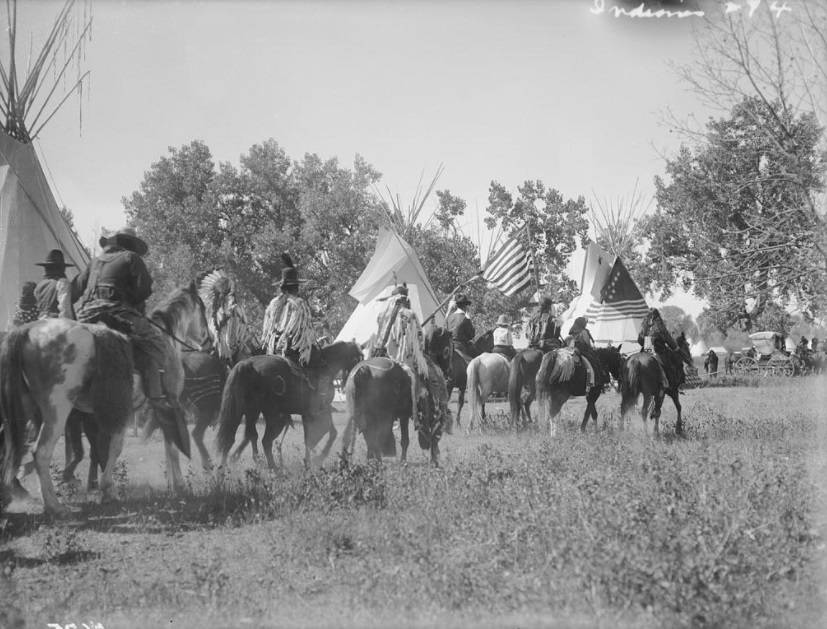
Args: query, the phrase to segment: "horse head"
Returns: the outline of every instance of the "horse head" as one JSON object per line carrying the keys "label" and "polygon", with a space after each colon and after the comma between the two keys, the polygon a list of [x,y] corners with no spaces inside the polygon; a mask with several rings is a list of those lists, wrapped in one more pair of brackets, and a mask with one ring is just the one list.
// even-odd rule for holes
{"label": "horse head", "polygon": [[[677,350],[683,362],[688,366],[692,367],[693,364],[690,347],[685,335],[682,333],[677,337],[676,341],[678,349]],[[715,356],[714,352],[710,352],[711,355]]]}
{"label": "horse head", "polygon": [[474,347],[478,355],[479,354],[493,351],[493,334],[494,330],[490,329],[477,336],[473,343]]}
{"label": "horse head", "polygon": [[320,349],[322,361],[326,365],[335,373],[342,371],[349,373],[354,366],[363,360],[363,355],[360,347],[356,342],[341,341],[337,341]]}
{"label": "horse head", "polygon": [[621,370],[624,360],[624,358],[620,351],[620,347],[609,346],[611,347],[597,348],[596,352],[602,364],[612,376],[615,380],[619,382],[621,378]]}
{"label": "horse head", "polygon": [[425,328],[425,349],[426,353],[434,363],[438,365],[444,374],[451,374],[451,363],[453,356],[453,343],[451,335],[446,328],[431,325]]}
{"label": "horse head", "polygon": [[194,280],[188,286],[176,289],[169,295],[153,310],[151,318],[163,325],[168,334],[181,341],[191,342],[202,347],[210,342],[208,325],[204,305],[198,294]]}

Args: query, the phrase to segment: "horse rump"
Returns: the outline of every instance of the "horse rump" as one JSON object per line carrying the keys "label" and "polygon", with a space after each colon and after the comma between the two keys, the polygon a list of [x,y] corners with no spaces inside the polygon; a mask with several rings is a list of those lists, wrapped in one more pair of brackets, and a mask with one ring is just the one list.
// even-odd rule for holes
{"label": "horse rump", "polygon": [[0,460],[0,486],[5,499],[7,490],[11,487],[25,451],[27,415],[28,408],[24,400],[27,390],[23,374],[23,349],[29,338],[31,324],[13,330],[5,337],[0,345],[0,439],[2,443],[2,460]]}

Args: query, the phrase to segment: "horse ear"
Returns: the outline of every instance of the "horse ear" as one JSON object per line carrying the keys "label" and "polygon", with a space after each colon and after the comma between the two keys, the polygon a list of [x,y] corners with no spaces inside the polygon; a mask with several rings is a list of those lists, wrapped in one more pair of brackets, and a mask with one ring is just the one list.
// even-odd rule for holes
{"label": "horse ear", "polygon": [[187,288],[188,292],[192,293],[197,295],[197,288],[196,281],[192,280]]}

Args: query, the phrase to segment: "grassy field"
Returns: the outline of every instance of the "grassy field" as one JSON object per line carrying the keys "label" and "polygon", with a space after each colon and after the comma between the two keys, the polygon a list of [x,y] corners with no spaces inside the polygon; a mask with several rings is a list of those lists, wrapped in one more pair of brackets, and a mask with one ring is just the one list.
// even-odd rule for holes
{"label": "grassy field", "polygon": [[682,627],[825,627],[827,434],[824,379],[801,378],[748,387],[718,387],[687,391],[683,399],[687,438],[674,439],[674,409],[666,402],[662,439],[647,438],[637,417],[623,430],[617,419],[618,396],[610,393],[599,400],[600,424],[582,435],[577,429],[584,402],[572,401],[564,408],[565,428],[552,442],[545,429],[510,433],[501,420],[502,405],[493,406],[494,421],[484,432],[468,436],[461,432],[443,439],[443,468],[428,467],[425,454],[412,445],[408,467],[387,459],[382,467],[365,465],[362,442],[354,464],[343,466],[336,456],[310,474],[302,470],[300,430],[291,431],[285,442],[285,469],[273,474],[247,457],[227,475],[207,475],[192,466],[185,495],[175,496],[165,490],[162,443],[129,438],[118,480],[124,499],[116,505],[99,506],[83,493],[66,487],[62,494],[79,512],[69,520],[49,521],[30,512],[8,514],[0,538],[0,626],[46,627],[47,623],[99,623],[104,627],[426,627]]}

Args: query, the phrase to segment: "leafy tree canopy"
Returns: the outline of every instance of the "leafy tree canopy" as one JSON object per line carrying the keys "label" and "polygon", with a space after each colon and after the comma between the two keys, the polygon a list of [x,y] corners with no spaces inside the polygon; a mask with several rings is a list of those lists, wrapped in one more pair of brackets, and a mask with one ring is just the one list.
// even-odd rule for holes
{"label": "leafy tree canopy", "polygon": [[[746,98],[734,107],[729,118],[708,121],[706,140],[694,150],[684,145],[676,157],[666,162],[668,181],[656,177],[657,212],[645,220],[644,234],[651,244],[648,253],[651,264],[643,282],[668,297],[674,284],[681,284],[709,301],[716,317],[721,319],[718,329],[725,329],[744,319],[748,328],[770,303],[785,306],[792,303],[812,313],[824,309],[827,234],[822,216],[813,203],[813,195],[823,189],[825,157],[817,148],[823,131],[811,114],[794,116],[779,107],[769,106],[758,98]],[[767,134],[766,127],[774,125],[785,129],[783,146],[776,139],[784,134]],[[747,315],[744,301],[749,297],[756,307]]]}

